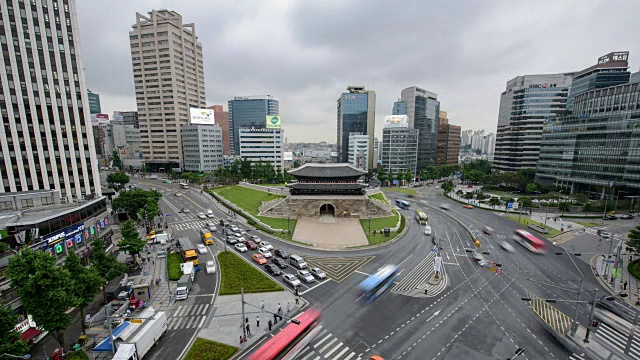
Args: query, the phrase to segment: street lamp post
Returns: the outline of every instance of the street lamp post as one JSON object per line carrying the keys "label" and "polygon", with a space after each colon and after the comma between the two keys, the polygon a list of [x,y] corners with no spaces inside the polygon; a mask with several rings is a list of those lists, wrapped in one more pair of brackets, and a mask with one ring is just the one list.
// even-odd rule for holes
{"label": "street lamp post", "polygon": [[371,237],[371,216],[368,216],[369,223],[368,221],[369,227],[369,237]]}

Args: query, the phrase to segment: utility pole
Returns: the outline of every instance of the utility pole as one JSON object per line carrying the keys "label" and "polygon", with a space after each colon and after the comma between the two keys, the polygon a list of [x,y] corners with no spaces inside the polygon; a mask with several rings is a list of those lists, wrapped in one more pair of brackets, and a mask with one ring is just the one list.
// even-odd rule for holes
{"label": "utility pole", "polygon": [[[111,346],[111,350],[112,354],[115,354],[116,351],[113,337],[112,328],[112,318],[108,313],[108,307],[105,307],[105,313],[107,317],[107,324]],[[80,319],[83,321],[84,321],[84,319]]]}
{"label": "utility pole", "polygon": [[243,334],[246,339],[246,331],[245,314],[245,310],[244,291],[244,287],[241,287],[241,293],[242,311],[242,317],[241,322],[243,330]]}
{"label": "utility pole", "polygon": [[585,338],[583,341],[586,343],[589,343],[589,337],[591,329],[593,324],[593,320],[595,309],[597,298],[598,290],[597,287],[594,291],[594,296],[589,317],[589,323],[587,327]]}
{"label": "utility pole", "polygon": [[582,277],[580,281],[580,285],[578,293],[578,297],[574,315],[572,327],[571,332],[571,336],[575,336],[578,326],[578,318],[579,308],[578,304],[581,303],[581,299],[583,288],[583,284],[584,278]]}

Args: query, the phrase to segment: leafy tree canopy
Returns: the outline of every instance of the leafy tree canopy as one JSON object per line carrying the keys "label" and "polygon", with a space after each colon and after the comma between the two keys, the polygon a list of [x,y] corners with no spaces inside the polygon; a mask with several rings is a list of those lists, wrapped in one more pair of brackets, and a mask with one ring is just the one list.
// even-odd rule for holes
{"label": "leafy tree canopy", "polygon": [[107,181],[110,187],[116,190],[119,190],[123,188],[126,184],[130,182],[130,177],[123,171],[118,171],[120,172],[115,172],[107,174]]}
{"label": "leafy tree canopy", "polygon": [[146,238],[145,240],[141,239],[141,238],[133,223],[131,220],[127,220],[126,222],[122,224],[121,229],[122,238],[118,245],[119,249],[133,256],[139,254],[147,243]]}
{"label": "leafy tree canopy", "polygon": [[21,340],[21,334],[14,329],[17,322],[18,317],[8,305],[2,305],[0,308],[0,352],[17,356],[21,356],[29,353],[30,347],[28,343]]}
{"label": "leafy tree canopy", "polygon": [[[112,204],[113,208],[119,210],[124,210],[130,217],[134,217],[144,209],[144,206],[149,204],[150,202],[156,204],[157,207],[158,202],[162,195],[158,192],[154,190],[132,189],[134,190],[127,190],[120,193],[117,197],[113,199]],[[157,215],[156,211],[155,215]]]}

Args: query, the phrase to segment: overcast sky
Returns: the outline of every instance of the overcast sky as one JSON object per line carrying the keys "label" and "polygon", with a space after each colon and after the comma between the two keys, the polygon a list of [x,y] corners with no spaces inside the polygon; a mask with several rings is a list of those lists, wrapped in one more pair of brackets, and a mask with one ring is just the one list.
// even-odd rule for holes
{"label": "overcast sky", "polygon": [[193,22],[203,47],[207,105],[222,104],[227,111],[227,101],[234,96],[271,94],[279,99],[284,128],[289,142],[320,141],[336,142],[336,101],[348,85],[363,85],[377,93],[376,116],[376,135],[380,137],[383,118],[391,113],[393,103],[400,95],[402,89],[415,85],[436,93],[443,109],[449,113],[450,122],[466,129],[482,129],[495,133],[500,94],[508,80],[518,75],[563,72],[583,69],[596,63],[598,57],[612,51],[630,50],[630,65],[633,72],[638,71],[640,62],[640,27],[638,23],[640,1],[589,0],[567,1],[492,1],[387,1],[357,0],[333,1],[324,0],[286,1],[137,0],[129,1],[77,0],[82,53],[88,88],[100,94],[103,112],[111,113],[115,110],[131,110],[136,108],[128,33],[135,22],[135,13],[165,8],[179,12],[186,23]]}

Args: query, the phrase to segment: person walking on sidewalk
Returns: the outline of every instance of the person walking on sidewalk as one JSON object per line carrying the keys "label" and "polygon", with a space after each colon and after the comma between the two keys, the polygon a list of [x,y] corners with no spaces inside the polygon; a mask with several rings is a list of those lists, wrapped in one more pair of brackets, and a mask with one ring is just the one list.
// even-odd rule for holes
{"label": "person walking on sidewalk", "polygon": [[258,329],[260,321],[259,316],[256,316],[256,326]]}
{"label": "person walking on sidewalk", "polygon": [[271,320],[270,321],[269,319],[268,324],[269,331],[273,330],[272,329],[273,324]]}
{"label": "person walking on sidewalk", "polygon": [[247,321],[246,326],[246,331],[248,335],[252,335],[250,329],[250,325]]}
{"label": "person walking on sidewalk", "polygon": [[299,305],[299,303],[300,295],[298,294],[296,294],[295,299],[295,304],[298,305]]}
{"label": "person walking on sidewalk", "polygon": [[265,303],[264,305],[264,300],[261,300],[261,307],[262,311],[264,311]]}
{"label": "person walking on sidewalk", "polygon": [[623,285],[623,290],[626,291],[627,289],[628,283],[625,279],[625,281]]}

